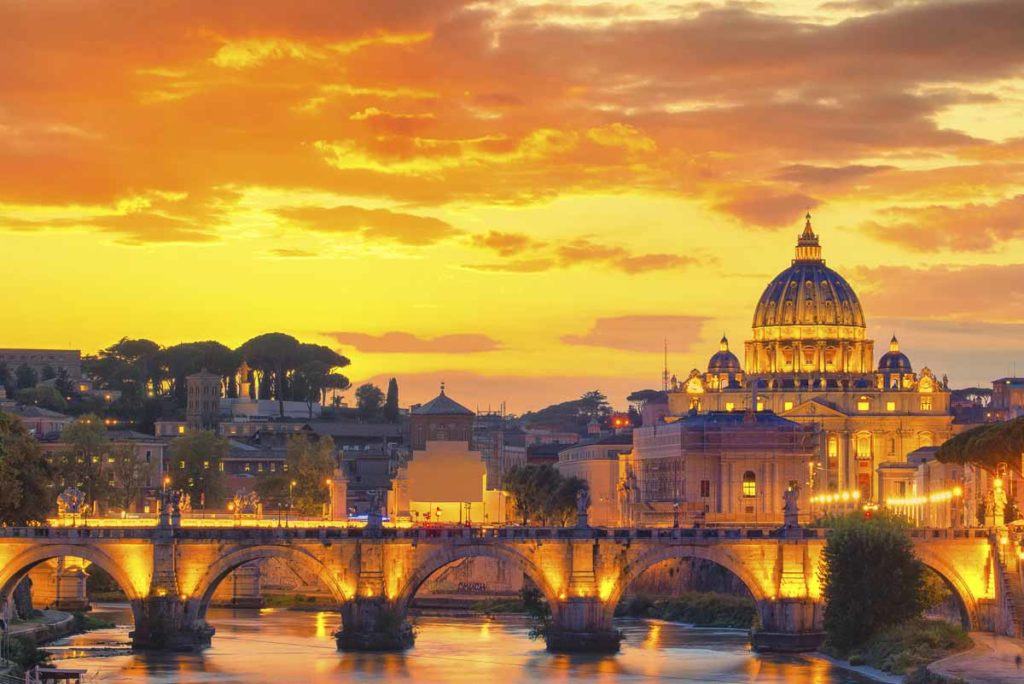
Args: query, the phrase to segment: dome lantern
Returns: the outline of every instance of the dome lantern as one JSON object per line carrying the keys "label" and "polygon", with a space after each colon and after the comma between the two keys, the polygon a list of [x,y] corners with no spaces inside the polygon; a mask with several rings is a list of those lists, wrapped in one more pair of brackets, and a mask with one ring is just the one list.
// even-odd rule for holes
{"label": "dome lantern", "polygon": [[809,212],[805,216],[806,221],[803,232],[798,239],[796,249],[796,256],[795,261],[814,261],[821,262],[821,248],[818,236],[814,232],[811,223],[811,216]]}

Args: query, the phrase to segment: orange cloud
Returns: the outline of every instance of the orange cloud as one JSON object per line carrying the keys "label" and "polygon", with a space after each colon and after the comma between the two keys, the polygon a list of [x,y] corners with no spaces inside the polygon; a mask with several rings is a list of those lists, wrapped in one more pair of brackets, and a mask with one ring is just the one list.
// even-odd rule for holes
{"label": "orange cloud", "polygon": [[674,352],[687,351],[700,339],[703,326],[709,319],[698,316],[656,315],[628,315],[624,316],[600,318],[596,320],[592,328],[585,335],[571,334],[562,336],[561,340],[567,344],[603,347],[620,350],[652,353],[661,351],[666,340]]}
{"label": "orange cloud", "polygon": [[355,332],[328,332],[324,334],[344,345],[350,345],[360,351],[372,353],[452,354],[477,353],[497,350],[501,348],[500,343],[486,335],[474,333],[451,334],[430,338],[420,337],[410,333],[393,331],[377,335]]}
{"label": "orange cloud", "polygon": [[382,209],[369,209],[353,206],[342,205],[333,207],[294,207],[275,210],[277,214],[294,222],[304,229],[327,233],[357,233],[368,239],[383,239],[416,246],[428,245],[459,234],[459,230],[440,219]]}
{"label": "orange cloud", "polygon": [[780,194],[773,190],[764,188],[752,188],[739,191],[733,198],[718,204],[716,207],[754,225],[772,228],[792,224],[793,218],[820,205],[819,200],[801,193],[788,193]]}
{"label": "orange cloud", "polygon": [[1007,241],[1024,238],[1024,195],[1019,195],[993,204],[966,204],[958,206],[935,205],[923,207],[892,207],[882,212],[884,219],[866,224],[865,229],[880,239],[922,252],[945,250],[968,251],[988,251]]}

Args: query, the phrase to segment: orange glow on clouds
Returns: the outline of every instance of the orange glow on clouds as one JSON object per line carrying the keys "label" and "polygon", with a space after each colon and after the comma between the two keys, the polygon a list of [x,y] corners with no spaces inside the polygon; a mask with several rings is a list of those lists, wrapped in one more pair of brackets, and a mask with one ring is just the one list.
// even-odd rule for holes
{"label": "orange glow on clouds", "polygon": [[338,346],[353,359],[353,381],[399,376],[405,403],[429,398],[442,377],[463,402],[522,410],[598,387],[621,403],[626,391],[658,384],[663,339],[668,339],[674,373],[705,365],[722,331],[742,341],[763,283],[788,264],[802,213],[812,208],[829,264],[843,271],[860,293],[876,339],[896,329],[915,363],[949,373],[953,385],[983,382],[1006,373],[1023,329],[1024,143],[1024,5],[1014,0],[903,4],[878,11],[865,2],[672,3],[398,1],[322,2],[8,3],[0,7],[0,217],[9,297],[0,318],[6,346],[80,347],[88,353],[127,334],[169,343],[206,338],[234,344],[271,329]]}

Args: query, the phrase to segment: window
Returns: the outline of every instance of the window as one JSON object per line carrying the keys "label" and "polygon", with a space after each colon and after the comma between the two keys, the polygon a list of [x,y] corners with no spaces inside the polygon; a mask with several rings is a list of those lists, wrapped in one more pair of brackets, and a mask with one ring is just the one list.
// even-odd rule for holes
{"label": "window", "polygon": [[756,411],[764,411],[765,409],[765,405],[763,400],[759,398],[756,402]]}
{"label": "window", "polygon": [[733,402],[726,402],[725,406],[725,410],[729,412],[730,412],[734,411],[735,407],[735,403]]}
{"label": "window", "polygon": [[933,407],[932,396],[922,396],[920,402],[920,407],[922,411],[931,411]]}
{"label": "window", "polygon": [[788,411],[793,409],[794,403],[791,401],[785,401],[784,404],[784,411]]}
{"label": "window", "polygon": [[858,411],[865,412],[870,411],[870,402],[867,397],[861,396],[857,403],[857,407]]}
{"label": "window", "polygon": [[208,460],[204,460],[203,465],[204,469],[208,470],[210,468],[210,464]]}
{"label": "window", "polygon": [[746,471],[743,476],[742,487],[743,496],[747,498],[755,497],[757,495],[756,474],[752,471]]}
{"label": "window", "polygon": [[244,465],[244,471],[247,472],[251,472],[251,463],[247,461]]}
{"label": "window", "polygon": [[858,459],[871,459],[871,438],[870,434],[862,434],[857,436],[856,441],[856,454]]}
{"label": "window", "polygon": [[185,468],[185,462],[184,460],[180,460],[179,463],[179,468],[180,470],[184,470]]}
{"label": "window", "polygon": [[700,496],[704,498],[710,497],[710,480],[700,480]]}
{"label": "window", "polygon": [[218,463],[218,469],[220,472],[224,472],[225,468],[224,462],[222,461]]}
{"label": "window", "polygon": [[177,425],[177,430],[178,434],[184,434],[185,432],[185,426],[181,425],[179,425],[178,427]]}
{"label": "window", "polygon": [[889,412],[894,412],[896,409],[896,402],[892,401],[887,401],[886,406],[886,410]]}
{"label": "window", "polygon": [[145,460],[147,464],[151,463],[151,450],[147,450],[145,456]]}

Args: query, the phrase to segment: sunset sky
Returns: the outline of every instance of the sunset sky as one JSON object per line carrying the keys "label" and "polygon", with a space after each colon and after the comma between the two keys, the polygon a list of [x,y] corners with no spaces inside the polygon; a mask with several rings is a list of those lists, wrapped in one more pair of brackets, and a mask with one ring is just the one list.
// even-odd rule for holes
{"label": "sunset sky", "polygon": [[404,404],[431,398],[441,378],[463,404],[523,411],[600,387],[621,407],[629,390],[659,386],[663,338],[668,338],[670,370],[680,375],[705,365],[723,331],[740,351],[761,289],[789,260],[806,211],[811,210],[826,258],[859,292],[878,350],[895,330],[914,364],[948,374],[953,387],[982,383],[1024,368],[1024,7],[1022,0],[968,2],[871,0],[541,2],[426,0],[244,2],[0,1],[0,223],[6,298],[0,313],[0,346],[74,347],[90,353],[126,335],[168,344],[213,338],[234,346],[260,332],[279,331],[337,347],[354,361],[346,373],[356,382],[398,376]]}

